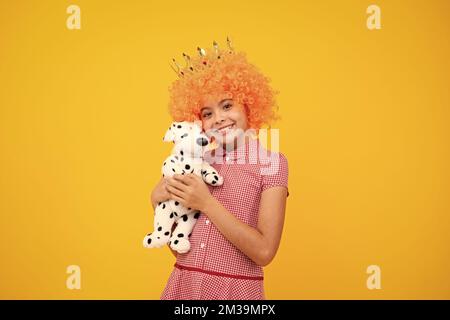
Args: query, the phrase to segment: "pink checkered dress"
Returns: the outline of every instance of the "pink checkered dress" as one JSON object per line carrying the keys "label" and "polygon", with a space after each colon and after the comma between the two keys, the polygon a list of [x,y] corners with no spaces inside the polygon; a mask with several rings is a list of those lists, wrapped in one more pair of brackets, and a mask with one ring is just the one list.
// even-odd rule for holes
{"label": "pink checkered dress", "polygon": [[[219,231],[208,219],[206,215],[201,214],[190,236],[191,250],[185,254],[178,254],[176,263],[160,299],[165,300],[171,299],[182,300],[258,300],[265,299],[263,280],[263,269],[255,263],[224,237]],[[209,153],[205,158],[224,178],[223,186],[217,187],[208,186],[211,194],[229,211],[242,221],[253,227],[257,226],[260,201],[262,191],[268,188],[276,186],[288,186],[288,162],[284,155],[266,150],[258,140],[250,139],[235,150],[226,152],[219,156],[222,163],[208,159]]]}

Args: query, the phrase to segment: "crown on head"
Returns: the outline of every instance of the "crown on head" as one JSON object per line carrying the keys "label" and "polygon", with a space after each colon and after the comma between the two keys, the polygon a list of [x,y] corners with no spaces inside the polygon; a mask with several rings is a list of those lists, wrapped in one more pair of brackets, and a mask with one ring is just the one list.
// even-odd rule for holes
{"label": "crown on head", "polygon": [[231,41],[229,37],[227,37],[227,44],[228,50],[221,50],[217,42],[213,40],[213,52],[207,52],[204,48],[197,47],[197,51],[199,55],[199,58],[195,59],[184,53],[182,55],[185,61],[185,66],[181,67],[173,57],[170,67],[176,72],[179,77],[183,77],[193,73],[210,67],[218,60],[223,59],[226,54],[234,54],[235,52]]}

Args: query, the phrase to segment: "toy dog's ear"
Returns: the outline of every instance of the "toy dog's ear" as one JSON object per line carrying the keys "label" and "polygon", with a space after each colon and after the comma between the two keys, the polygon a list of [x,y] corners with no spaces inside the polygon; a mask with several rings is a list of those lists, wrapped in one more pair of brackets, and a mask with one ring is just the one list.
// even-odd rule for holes
{"label": "toy dog's ear", "polygon": [[163,136],[163,141],[168,142],[174,142],[175,138],[175,135],[173,129],[173,127],[172,124],[166,132],[164,138]]}

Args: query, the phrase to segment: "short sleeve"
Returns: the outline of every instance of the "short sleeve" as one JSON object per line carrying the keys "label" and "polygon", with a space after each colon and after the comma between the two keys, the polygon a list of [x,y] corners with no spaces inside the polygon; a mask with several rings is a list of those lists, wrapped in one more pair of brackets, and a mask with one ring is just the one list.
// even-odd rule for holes
{"label": "short sleeve", "polygon": [[[270,159],[269,163],[261,167],[262,183],[262,191],[272,187],[279,186],[285,186],[288,190],[288,162],[286,157],[281,153],[272,153]],[[289,189],[286,194],[289,196]]]}

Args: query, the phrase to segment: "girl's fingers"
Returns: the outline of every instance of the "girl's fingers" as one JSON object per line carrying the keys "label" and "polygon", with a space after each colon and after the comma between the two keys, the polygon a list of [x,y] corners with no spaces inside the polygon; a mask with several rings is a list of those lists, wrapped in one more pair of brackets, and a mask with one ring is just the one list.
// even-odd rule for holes
{"label": "girl's fingers", "polygon": [[198,176],[192,173],[190,175],[189,173],[186,177],[191,180],[200,180],[202,179]]}
{"label": "girl's fingers", "polygon": [[176,188],[184,192],[185,190],[186,192],[186,185],[183,183],[179,181],[174,179],[170,179],[168,183],[168,185],[172,185],[171,186]]}
{"label": "girl's fingers", "polygon": [[182,175],[177,174],[172,177],[172,178],[179,182],[184,184],[187,185],[188,183],[188,181],[187,176],[183,175]]}
{"label": "girl's fingers", "polygon": [[172,194],[171,196],[171,200],[172,199],[179,202],[184,206],[185,206],[185,202],[183,198],[176,196],[178,195]]}
{"label": "girl's fingers", "polygon": [[183,198],[183,192],[180,190],[170,185],[168,185],[167,188],[168,192],[171,194],[176,196],[180,198]]}

